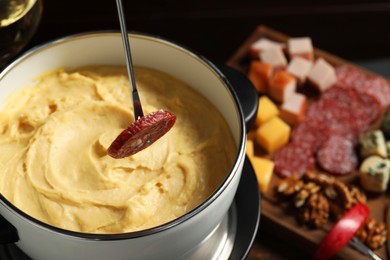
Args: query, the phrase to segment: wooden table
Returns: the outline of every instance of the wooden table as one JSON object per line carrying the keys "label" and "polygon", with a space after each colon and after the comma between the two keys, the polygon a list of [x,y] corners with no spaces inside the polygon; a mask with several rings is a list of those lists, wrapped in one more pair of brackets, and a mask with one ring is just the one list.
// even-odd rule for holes
{"label": "wooden table", "polygon": [[[185,45],[216,63],[224,63],[253,31],[258,24],[265,24],[280,31],[292,36],[310,36],[316,46],[349,60],[362,60],[375,58],[390,57],[390,35],[387,30],[390,23],[390,3],[386,1],[372,1],[366,0],[350,1],[346,0],[334,1],[318,1],[314,4],[309,1],[292,1],[284,0],[271,3],[260,3],[256,1],[245,0],[237,1],[217,1],[213,0],[189,1],[180,1],[176,0],[166,1],[125,1],[125,6],[128,29],[131,30],[159,35]],[[106,30],[119,30],[119,23],[116,11],[115,1],[74,0],[62,1],[56,1],[44,0],[44,8],[41,23],[36,34],[26,49],[51,40],[68,35],[87,31]],[[281,240],[263,229],[267,223],[261,221],[257,237],[247,259],[309,259],[311,255],[298,248],[293,242]]]}

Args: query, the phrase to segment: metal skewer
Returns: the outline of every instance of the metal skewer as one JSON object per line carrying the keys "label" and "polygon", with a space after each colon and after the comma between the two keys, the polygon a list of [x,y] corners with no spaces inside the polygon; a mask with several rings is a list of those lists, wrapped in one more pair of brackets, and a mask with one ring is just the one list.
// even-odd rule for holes
{"label": "metal skewer", "polygon": [[363,254],[364,254],[370,257],[371,259],[376,260],[383,260],[377,255],[369,248],[361,242],[355,237],[353,237],[349,242],[350,245],[359,251]]}
{"label": "metal skewer", "polygon": [[127,31],[124,12],[123,7],[122,0],[116,0],[117,6],[120,24],[122,39],[125,52],[126,56],[127,69],[130,81],[132,96],[132,98],[134,114],[135,121],[144,116],[140,99],[136,85],[133,69],[132,59],[130,45],[127,33]]}

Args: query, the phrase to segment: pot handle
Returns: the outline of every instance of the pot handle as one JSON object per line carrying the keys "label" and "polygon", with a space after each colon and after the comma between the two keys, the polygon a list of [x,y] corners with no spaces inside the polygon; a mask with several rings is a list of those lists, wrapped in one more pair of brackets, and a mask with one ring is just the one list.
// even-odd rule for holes
{"label": "pot handle", "polygon": [[5,244],[14,243],[20,240],[16,229],[13,225],[8,222],[5,218],[0,215],[0,244]]}
{"label": "pot handle", "polygon": [[248,78],[241,72],[233,68],[226,65],[218,64],[217,66],[219,70],[223,73],[231,85],[238,99],[244,114],[247,133],[253,127],[256,120],[257,113],[258,107],[258,102],[259,96],[255,88]]}

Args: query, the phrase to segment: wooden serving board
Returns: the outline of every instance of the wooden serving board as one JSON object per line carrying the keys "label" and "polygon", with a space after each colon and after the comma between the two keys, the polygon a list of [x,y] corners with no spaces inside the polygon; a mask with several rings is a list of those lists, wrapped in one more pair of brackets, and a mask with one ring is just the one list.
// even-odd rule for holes
{"label": "wooden serving board", "polygon": [[[279,177],[274,173],[271,182],[267,192],[262,196],[261,209],[261,218],[262,224],[268,231],[273,233],[286,243],[292,244],[301,250],[308,252],[310,254],[314,253],[315,249],[331,226],[331,223],[323,229],[312,229],[305,226],[301,226],[297,220],[297,213],[293,207],[291,202],[284,202],[276,197],[275,187]],[[249,48],[252,43],[261,38],[266,38],[280,42],[287,42],[288,36],[260,24],[255,30],[232,56],[227,62],[228,65],[237,69],[246,74],[251,59],[249,53]],[[368,199],[367,204],[371,212],[371,216],[386,223],[385,218],[386,205],[390,203],[389,191],[384,194],[377,195],[367,194]],[[335,66],[346,64],[351,66],[358,67],[358,66],[324,51],[314,48],[315,57],[322,57],[330,63]],[[349,246],[345,246],[333,259],[370,259]],[[380,248],[374,252],[383,259],[389,259],[386,248],[387,242]],[[355,173],[344,177],[339,177],[339,179],[347,183],[357,182],[357,177]],[[376,74],[359,67],[368,74],[374,75]],[[282,243],[279,248],[283,249]]]}

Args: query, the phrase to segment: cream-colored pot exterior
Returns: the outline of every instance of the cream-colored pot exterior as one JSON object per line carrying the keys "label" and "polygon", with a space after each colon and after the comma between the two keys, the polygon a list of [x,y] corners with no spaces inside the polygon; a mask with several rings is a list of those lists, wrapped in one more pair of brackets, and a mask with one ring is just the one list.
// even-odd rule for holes
{"label": "cream-colored pot exterior", "polygon": [[[165,72],[186,82],[210,100],[222,114],[229,125],[238,149],[235,163],[226,179],[212,196],[202,204],[187,214],[167,224],[146,231],[114,235],[98,235],[77,233],[57,229],[31,218],[14,207],[4,197],[0,195],[0,214],[17,229],[19,240],[16,244],[29,256],[34,259],[69,259],[179,259],[197,246],[216,228],[230,208],[238,186],[245,157],[245,123],[237,99],[223,76],[210,62],[180,46],[158,38],[139,34],[129,34],[134,64],[138,66],[145,66]],[[73,36],[58,40],[32,50],[14,62],[0,74],[0,105],[8,95],[25,86],[37,76],[46,71],[61,67],[75,67],[100,64],[109,65],[125,65],[122,41],[119,33],[100,32]]]}

